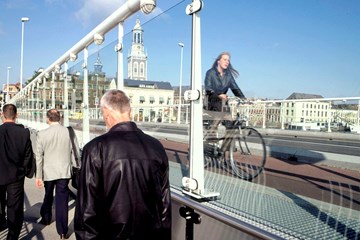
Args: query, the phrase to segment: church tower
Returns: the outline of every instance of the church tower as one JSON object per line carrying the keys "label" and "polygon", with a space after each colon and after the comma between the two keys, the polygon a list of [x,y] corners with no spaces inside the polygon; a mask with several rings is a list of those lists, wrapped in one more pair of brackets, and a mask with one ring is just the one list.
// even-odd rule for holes
{"label": "church tower", "polygon": [[132,31],[133,32],[132,41],[132,45],[130,54],[128,54],[128,77],[129,79],[138,80],[147,80],[147,56],[144,50],[143,37],[143,31],[140,24],[140,20],[138,18],[134,27]]}
{"label": "church tower", "polygon": [[101,62],[99,53],[98,51],[97,58],[97,59],[95,63],[94,64],[94,72],[97,73],[102,73],[102,68],[103,66]]}

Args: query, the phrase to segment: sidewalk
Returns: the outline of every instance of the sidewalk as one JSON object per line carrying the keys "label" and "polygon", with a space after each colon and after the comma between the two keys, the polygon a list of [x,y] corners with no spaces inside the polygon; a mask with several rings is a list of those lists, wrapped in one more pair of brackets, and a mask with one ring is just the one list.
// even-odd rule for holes
{"label": "sidewalk", "polygon": [[[25,196],[24,221],[22,229],[20,234],[19,239],[26,240],[54,240],[59,239],[56,229],[55,216],[55,212],[53,212],[53,218],[51,224],[47,226],[37,223],[40,219],[40,208],[43,200],[44,194],[44,189],[37,189],[35,185],[35,178],[31,179],[25,178]],[[73,198],[70,198],[69,205],[69,230],[68,234],[69,240],[75,240],[74,227],[74,222],[73,222],[75,206],[75,202]],[[5,231],[0,232],[0,240],[5,240],[7,235],[7,230],[3,230]]]}

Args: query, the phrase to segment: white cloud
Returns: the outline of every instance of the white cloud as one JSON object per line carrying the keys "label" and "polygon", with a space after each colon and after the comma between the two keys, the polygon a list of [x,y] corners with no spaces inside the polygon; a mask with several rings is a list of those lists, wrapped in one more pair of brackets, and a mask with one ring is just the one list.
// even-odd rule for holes
{"label": "white cloud", "polygon": [[[74,15],[76,19],[80,22],[83,27],[89,28],[93,28],[104,20],[108,17],[125,3],[132,0],[81,0],[76,3],[79,7],[77,11],[75,11]],[[152,13],[147,15],[140,12],[134,15],[140,18],[141,22],[143,23],[159,15],[163,18],[168,18],[167,14],[160,14],[164,12],[158,2],[156,7]],[[70,1],[68,0],[45,0],[48,1]],[[167,7],[169,7],[170,2],[176,0],[172,0],[164,5]]]}
{"label": "white cloud", "polygon": [[25,6],[29,9],[33,8],[34,5],[37,5],[32,2],[34,1],[28,0],[6,0],[8,1],[4,1],[3,3],[6,9],[21,9]]}
{"label": "white cloud", "polygon": [[128,0],[82,0],[81,8],[76,12],[75,13],[75,17],[81,22],[83,26],[87,26],[92,25],[99,22],[103,20],[107,17],[126,2]]}

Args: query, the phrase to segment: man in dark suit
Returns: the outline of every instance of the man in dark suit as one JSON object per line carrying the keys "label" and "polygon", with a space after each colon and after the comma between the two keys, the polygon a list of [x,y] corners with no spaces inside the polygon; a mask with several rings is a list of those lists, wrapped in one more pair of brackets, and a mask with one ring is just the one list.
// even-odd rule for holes
{"label": "man in dark suit", "polygon": [[1,115],[3,123],[0,127],[0,189],[1,195],[7,197],[7,218],[8,232],[7,239],[18,239],[22,227],[24,215],[24,181],[26,173],[32,163],[33,154],[31,141],[30,138],[30,131],[22,125],[14,123],[17,117],[17,109],[15,105],[11,104],[5,104]]}

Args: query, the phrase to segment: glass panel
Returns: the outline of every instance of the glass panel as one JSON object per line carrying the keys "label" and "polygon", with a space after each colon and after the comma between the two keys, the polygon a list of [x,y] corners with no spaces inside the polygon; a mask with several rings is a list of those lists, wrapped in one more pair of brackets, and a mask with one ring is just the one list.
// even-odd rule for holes
{"label": "glass panel", "polygon": [[[201,71],[204,88],[201,95],[204,106],[203,112],[196,112],[194,118],[203,117],[203,128],[195,130],[197,134],[203,134],[204,141],[195,145],[203,147],[204,159],[193,159],[204,165],[205,189],[221,194],[217,197],[198,202],[286,238],[313,239],[358,239],[360,230],[360,193],[359,189],[360,175],[359,115],[360,110],[359,81],[359,31],[357,17],[358,3],[350,2],[318,0],[310,3],[301,1],[224,1],[220,4],[208,1],[201,11],[201,46],[192,46],[192,16],[184,13],[189,2],[169,0],[160,2],[156,14],[149,15],[135,14],[124,23],[123,54],[123,69],[117,69],[117,53],[113,50],[117,42],[117,28],[106,34],[104,44],[88,46],[89,57],[85,66],[84,51],[80,52],[75,62],[69,62],[68,72],[64,73],[64,66],[49,75],[47,93],[42,95],[42,85],[29,88],[18,103],[22,108],[21,117],[27,121],[42,121],[43,106],[64,109],[64,80],[68,83],[68,107],[72,124],[81,122],[88,110],[90,121],[97,124],[96,135],[106,132],[99,109],[99,100],[106,90],[116,88],[118,84],[117,71],[124,71],[124,90],[132,99],[132,118],[143,130],[160,139],[166,149],[170,162],[170,177],[173,188],[190,192],[182,187],[182,177],[189,177],[194,162],[189,163],[189,139],[190,101],[179,101],[191,84],[191,49],[202,49],[201,58],[202,66],[196,66],[196,71]],[[205,84],[205,79],[216,79],[219,75],[217,56],[224,51],[230,52],[230,65],[240,73],[226,71],[229,66],[226,58],[221,68],[224,72],[219,84]],[[235,76],[234,80],[246,97],[244,102],[235,97],[241,95],[231,78],[231,74]],[[143,32],[133,34],[133,28],[138,18]],[[228,94],[226,101],[219,101],[221,94]],[[207,74],[214,64],[215,69]]]}

